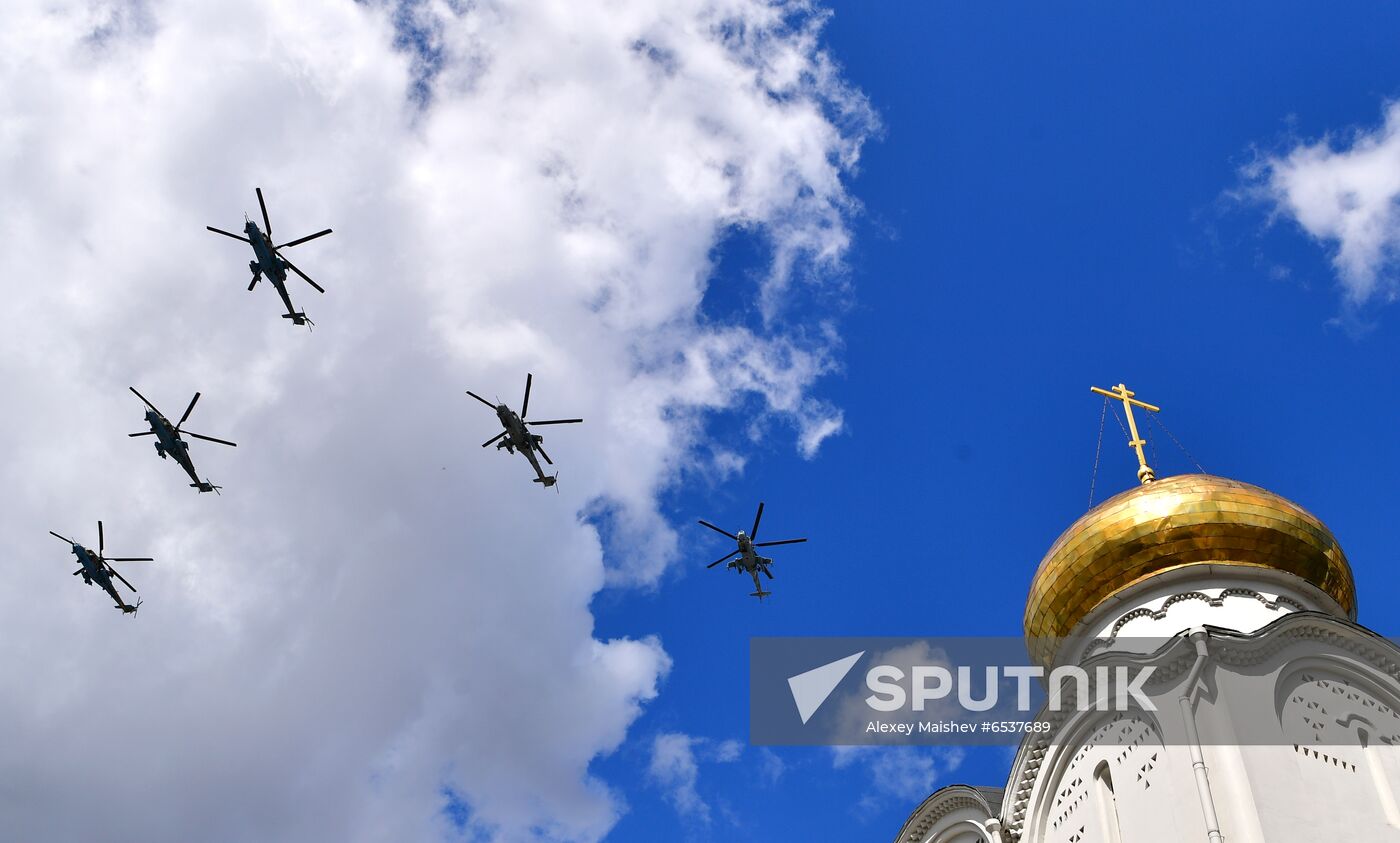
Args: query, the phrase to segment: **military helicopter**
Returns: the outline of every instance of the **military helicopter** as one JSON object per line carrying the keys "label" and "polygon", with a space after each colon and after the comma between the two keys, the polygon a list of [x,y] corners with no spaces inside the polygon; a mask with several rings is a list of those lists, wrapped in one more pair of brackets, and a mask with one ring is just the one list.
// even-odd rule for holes
{"label": "military helicopter", "polygon": [[247,290],[252,291],[260,279],[265,276],[275,288],[288,311],[281,317],[290,319],[294,325],[314,325],[304,312],[295,310],[286,287],[287,272],[289,268],[319,292],[324,293],[324,289],[282,255],[279,250],[307,242],[331,233],[331,228],[279,245],[274,245],[271,236],[272,229],[261,190],[255,188],[266,230],[262,230],[245,215],[245,237],[207,225],[208,230],[252,245],[256,258],[248,264],[253,276]]}
{"label": "military helicopter", "polygon": [[752,576],[756,590],[749,595],[762,599],[772,593],[763,589],[759,577],[760,571],[772,580],[774,577],[769,568],[774,560],[756,554],[755,549],[766,547],[806,542],[807,538],[802,538],[758,543],[754,542],[764,510],[764,503],[760,502],[751,531],[747,535],[741,530],[737,534],[732,534],[701,518],[698,523],[737,541],[737,549],[705,566],[710,569],[737,555],[726,567]]}
{"label": "military helicopter", "polygon": [[542,447],[543,437],[529,432],[527,425],[547,425],[581,423],[583,419],[566,419],[535,421],[526,421],[533,375],[528,373],[521,413],[518,415],[503,403],[495,404],[468,390],[467,394],[491,408],[496,414],[504,428],[503,432],[482,444],[483,449],[495,443],[498,450],[504,448],[509,453],[519,452],[526,457],[538,475],[533,481],[541,484],[546,488],[556,485],[558,475],[549,476],[544,474],[535,455],[537,451],[551,467],[553,462]]}
{"label": "military helicopter", "polygon": [[81,563],[81,567],[73,573],[74,577],[80,575],[89,586],[95,582],[103,588],[114,600],[118,609],[127,614],[135,614],[141,604],[140,599],[133,605],[124,602],[110,579],[114,576],[133,591],[138,590],[111,567],[110,562],[155,561],[148,557],[113,557],[109,559],[104,557],[104,538],[102,521],[98,520],[99,550],[95,552],[50,530],[50,534],[71,545],[72,551]]}
{"label": "military helicopter", "polygon": [[200,397],[197,391],[179,421],[173,426],[155,406],[133,387],[128,387],[149,409],[145,414],[145,418],[152,428],[148,431],[128,434],[129,437],[156,436],[155,449],[162,459],[172,455],[193,481],[190,485],[202,492],[217,491],[220,487],[199,479],[188,451],[188,443],[182,439],[182,435],[235,447],[236,443],[187,431],[182,431],[181,426],[187,419]]}

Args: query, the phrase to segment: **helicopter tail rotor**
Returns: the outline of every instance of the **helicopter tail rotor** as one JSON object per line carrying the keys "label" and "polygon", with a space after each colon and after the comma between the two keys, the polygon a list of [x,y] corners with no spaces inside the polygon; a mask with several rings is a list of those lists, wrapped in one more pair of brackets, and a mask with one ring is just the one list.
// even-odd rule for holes
{"label": "helicopter tail rotor", "polygon": [[314,322],[307,317],[306,313],[304,311],[282,314],[282,318],[291,319],[294,325],[306,325],[309,330],[314,326]]}

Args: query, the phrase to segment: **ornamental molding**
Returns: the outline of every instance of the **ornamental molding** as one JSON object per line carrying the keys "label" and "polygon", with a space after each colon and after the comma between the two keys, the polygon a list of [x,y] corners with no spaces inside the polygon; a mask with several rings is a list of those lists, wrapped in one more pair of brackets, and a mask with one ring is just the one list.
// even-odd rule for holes
{"label": "ornamental molding", "polygon": [[[1400,684],[1400,647],[1367,628],[1324,612],[1301,610],[1280,617],[1255,632],[1246,633],[1206,625],[1212,661],[1228,667],[1249,667],[1273,660],[1281,652],[1304,642],[1320,642],[1335,652],[1348,654]],[[1031,736],[1021,744],[1009,776],[1001,818],[1005,838],[1011,843],[1021,840],[1030,799],[1053,740],[1073,712],[1056,712],[1043,709],[1037,718],[1052,722],[1053,728],[1048,732]],[[1172,682],[1187,673],[1195,658],[1194,648],[1184,632],[1173,637],[1154,653],[1144,655],[1105,652],[1081,662],[1082,666],[1109,662],[1155,664],[1157,668],[1148,684],[1155,686]],[[1091,681],[1096,673],[1089,670]]]}
{"label": "ornamental molding", "polygon": [[995,819],[996,813],[980,791],[970,785],[948,785],[931,794],[905,823],[896,838],[895,843],[923,843],[933,831],[937,823],[953,812],[964,809],[973,809],[978,811],[984,819]]}
{"label": "ornamental molding", "polygon": [[1114,623],[1108,635],[1093,640],[1086,646],[1085,657],[1096,651],[1111,648],[1116,641],[1123,627],[1135,620],[1146,617],[1156,620],[1166,619],[1171,607],[1178,603],[1190,600],[1199,600],[1212,607],[1223,607],[1227,597],[1245,597],[1254,599],[1270,610],[1276,611],[1286,606],[1296,611],[1308,611],[1307,607],[1299,601],[1285,595],[1272,598],[1255,590],[1241,587],[1230,587],[1222,590],[1218,596],[1213,597],[1200,591],[1192,591],[1175,594],[1167,598],[1158,609],[1142,607],[1127,612]]}

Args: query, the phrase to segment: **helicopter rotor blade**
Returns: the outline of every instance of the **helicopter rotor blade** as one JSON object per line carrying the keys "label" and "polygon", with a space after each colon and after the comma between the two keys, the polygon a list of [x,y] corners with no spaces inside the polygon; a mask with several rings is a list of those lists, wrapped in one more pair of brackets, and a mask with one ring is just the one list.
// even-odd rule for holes
{"label": "helicopter rotor blade", "polygon": [[508,431],[503,430],[503,431],[482,444],[481,448],[486,448],[507,435]]}
{"label": "helicopter rotor blade", "polygon": [[469,390],[465,393],[484,404],[494,411],[497,409],[496,405]]}
{"label": "helicopter rotor blade", "polygon": [[161,413],[155,406],[138,391],[133,387],[129,387],[130,391],[134,394],[152,410],[159,414]]}
{"label": "helicopter rotor blade", "polygon": [[552,466],[553,462],[548,455],[539,444],[534,445],[535,450],[539,452],[541,456],[545,459],[546,463]]}
{"label": "helicopter rotor blade", "polygon": [[105,548],[105,539],[104,535],[103,524],[101,520],[96,523],[98,524],[99,542],[99,557],[102,556]]}
{"label": "helicopter rotor blade", "polygon": [[738,537],[720,528],[709,522],[699,518],[698,523],[737,541]]}
{"label": "helicopter rotor blade", "polygon": [[155,431],[147,431],[143,432],[133,433],[128,434],[129,437],[140,437],[152,435],[155,435]]}
{"label": "helicopter rotor blade", "polygon": [[175,426],[175,430],[178,431],[181,425],[185,422],[197,403],[202,393],[196,392],[180,419]]}
{"label": "helicopter rotor blade", "polygon": [[298,245],[318,238],[332,233],[332,229],[329,228],[308,236],[276,246],[278,250]]}
{"label": "helicopter rotor blade", "polygon": [[807,542],[807,538],[799,538],[789,540],[775,541],[760,543],[755,543],[754,547],[766,547],[791,544]]}
{"label": "helicopter rotor blade", "polygon": [[764,565],[759,568],[769,579],[775,579],[774,575],[772,574],[767,565]]}
{"label": "helicopter rotor blade", "polygon": [[247,243],[251,243],[251,240],[242,236],[210,226],[206,226],[207,230]]}
{"label": "helicopter rotor blade", "polygon": [[582,423],[584,419],[578,418],[580,419],[563,419],[555,420],[533,421],[525,422],[529,425],[544,425],[563,424]]}
{"label": "helicopter rotor blade", "polygon": [[236,443],[229,441],[216,438],[187,431],[179,431],[184,435],[203,440],[217,443],[227,445],[232,447],[236,447]]}
{"label": "helicopter rotor blade", "polygon": [[530,395],[532,383],[532,373],[527,373],[527,379],[520,417],[523,422],[528,416],[528,403]]}
{"label": "helicopter rotor blade", "polygon": [[50,534],[71,545],[75,545],[75,542],[53,531],[49,531]]}
{"label": "helicopter rotor blade", "polygon": [[712,568],[738,554],[739,550],[735,550],[715,561],[707,565],[707,569]]}
{"label": "helicopter rotor blade", "polygon": [[152,561],[156,561],[152,558],[146,557],[114,557],[104,560],[110,562],[114,561],[121,562]]}
{"label": "helicopter rotor blade", "polygon": [[265,226],[265,231],[270,243],[271,239],[272,228],[261,189],[259,187],[255,188]]}
{"label": "helicopter rotor blade", "polygon": [[756,538],[760,523],[764,510],[764,502],[761,501],[758,507],[753,525],[749,535],[750,539]]}
{"label": "helicopter rotor blade", "polygon": [[325,293],[325,289],[318,284],[283,256],[279,253],[276,254],[288,267],[320,293]]}
{"label": "helicopter rotor blade", "polygon": [[138,591],[134,586],[109,565],[105,566],[109,573],[114,576],[134,592]]}

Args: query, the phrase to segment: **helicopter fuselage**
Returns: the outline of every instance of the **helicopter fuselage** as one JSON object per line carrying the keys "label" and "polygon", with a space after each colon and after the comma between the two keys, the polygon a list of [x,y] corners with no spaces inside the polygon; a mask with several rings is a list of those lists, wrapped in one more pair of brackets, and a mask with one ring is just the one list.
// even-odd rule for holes
{"label": "helicopter fuselage", "polygon": [[206,481],[199,478],[189,453],[189,443],[181,437],[177,426],[170,423],[164,416],[154,409],[148,409],[145,413],[145,418],[156,440],[154,447],[158,454],[163,459],[171,455],[192,480],[191,485],[201,492],[215,491],[217,487]]}
{"label": "helicopter fuselage", "polygon": [[82,545],[73,544],[72,551],[81,563],[81,573],[85,582],[90,585],[95,582],[112,597],[117,607],[126,612],[135,610],[123,601],[116,589],[109,574],[97,555]]}
{"label": "helicopter fuselage", "polygon": [[550,479],[543,471],[536,455],[537,446],[542,443],[543,437],[529,432],[525,424],[515,412],[505,405],[496,405],[496,413],[506,432],[506,436],[497,444],[497,449],[504,448],[509,452],[520,452],[530,463],[542,483]]}
{"label": "helicopter fuselage", "polygon": [[767,570],[767,566],[773,564],[771,558],[758,555],[751,537],[741,530],[736,535],[739,554],[736,558],[729,562],[726,567],[751,576],[754,582],[755,591],[753,595],[761,598],[769,593],[764,591],[760,578],[760,573],[765,573],[771,577]]}
{"label": "helicopter fuselage", "polygon": [[582,423],[583,419],[556,419],[528,421],[530,392],[534,375],[527,373],[524,397],[520,414],[498,400],[492,402],[470,390],[466,391],[472,398],[491,408],[504,430],[481,444],[483,448],[495,444],[498,449],[504,449],[509,453],[520,452],[529,462],[537,475],[534,481],[546,488],[553,487],[557,484],[557,475],[551,476],[545,474],[539,462],[540,458],[552,466],[553,462],[542,446],[543,437],[532,432],[530,425],[549,425]]}
{"label": "helicopter fuselage", "polygon": [[196,485],[204,485],[198,477],[188,450],[188,443],[182,438],[171,423],[162,415],[152,410],[147,410],[145,417],[157,440],[154,446],[157,452],[162,458],[173,457]]}
{"label": "helicopter fuselage", "polygon": [[751,595],[761,600],[771,594],[763,589],[759,574],[771,579],[775,578],[770,568],[774,559],[757,554],[758,548],[807,542],[807,538],[799,538],[776,541],[754,542],[763,516],[764,504],[760,502],[756,513],[751,531],[747,532],[740,530],[735,533],[731,533],[702,518],[698,523],[735,541],[737,549],[707,565],[709,569],[727,561],[726,569],[750,575],[754,582],[755,589]]}
{"label": "helicopter fuselage", "polygon": [[296,311],[286,286],[287,274],[287,264],[276,255],[273,244],[269,240],[267,235],[251,220],[246,223],[244,231],[254,250],[256,260],[250,263],[250,268],[253,272],[255,280],[259,277],[265,277],[273,286],[288,311],[287,316],[293,320],[294,324],[305,324],[305,314]]}
{"label": "helicopter fuselage", "polygon": [[496,407],[497,416],[507,434],[506,439],[513,448],[524,450],[532,447],[533,443],[523,422],[518,415],[503,404]]}

